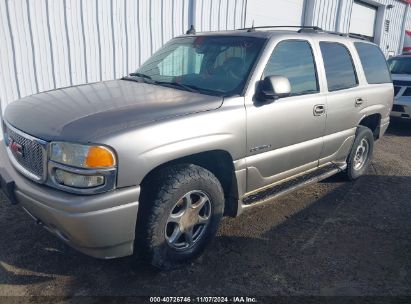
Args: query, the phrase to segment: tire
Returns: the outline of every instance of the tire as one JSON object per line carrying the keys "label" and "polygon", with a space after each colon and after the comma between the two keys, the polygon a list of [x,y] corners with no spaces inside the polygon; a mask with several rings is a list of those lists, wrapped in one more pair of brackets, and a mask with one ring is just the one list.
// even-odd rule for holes
{"label": "tire", "polygon": [[347,160],[347,165],[346,174],[348,179],[352,181],[357,179],[364,174],[371,161],[373,152],[374,142],[374,137],[372,131],[368,128],[363,126],[359,126],[357,130],[356,135],[351,151]]}
{"label": "tire", "polygon": [[143,216],[139,217],[138,234],[141,234],[140,248],[136,248],[136,252],[143,250],[143,256],[155,267],[166,270],[175,268],[180,265],[189,262],[199,255],[214,236],[217,230],[224,211],[224,193],[221,185],[217,178],[209,171],[201,167],[190,164],[182,164],[163,169],[156,177],[154,182],[147,185],[151,188],[151,194],[146,195],[142,202]]}

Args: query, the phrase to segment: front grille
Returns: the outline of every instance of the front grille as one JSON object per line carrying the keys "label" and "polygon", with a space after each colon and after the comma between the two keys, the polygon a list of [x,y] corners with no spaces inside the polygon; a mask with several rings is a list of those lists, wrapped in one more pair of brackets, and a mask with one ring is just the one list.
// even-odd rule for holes
{"label": "front grille", "polygon": [[[16,131],[9,127],[6,127],[6,131],[7,141],[8,148],[15,160],[22,168],[16,166],[18,170],[24,174],[29,176],[34,175],[34,180],[42,180],[45,174],[44,169],[44,165],[46,160],[45,149],[40,140],[34,138],[29,135],[26,135],[22,132]],[[25,170],[32,174],[27,174]]]}
{"label": "front grille", "polygon": [[404,106],[400,105],[394,104],[392,108],[392,111],[399,112],[405,112]]}
{"label": "front grille", "polygon": [[409,87],[404,91],[403,96],[411,96],[411,87]]}
{"label": "front grille", "polygon": [[407,81],[393,80],[393,85],[396,86],[411,86],[411,81]]}
{"label": "front grille", "polygon": [[401,86],[394,86],[394,97],[397,96],[397,95],[402,88]]}

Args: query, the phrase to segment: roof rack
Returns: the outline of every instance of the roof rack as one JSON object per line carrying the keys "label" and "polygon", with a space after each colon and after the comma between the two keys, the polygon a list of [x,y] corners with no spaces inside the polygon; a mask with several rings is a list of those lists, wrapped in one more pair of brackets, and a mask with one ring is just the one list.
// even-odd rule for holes
{"label": "roof rack", "polygon": [[344,33],[332,31],[326,31],[321,28],[317,26],[297,26],[293,25],[289,26],[256,26],[255,28],[253,24],[252,27],[248,28],[242,28],[237,30],[246,30],[249,32],[255,31],[256,29],[260,29],[281,28],[293,28],[300,29],[296,32],[301,33],[305,33],[309,32],[313,33],[325,33],[342,36],[345,37],[349,37],[358,39],[363,40],[370,40],[366,36],[358,35],[359,34]]}
{"label": "roof rack", "polygon": [[372,40],[371,39],[367,37],[362,35],[354,34],[349,33],[348,36],[349,37],[358,39],[367,41],[371,41],[372,43]]}
{"label": "roof rack", "polygon": [[331,31],[323,31],[326,33],[330,34],[337,35],[345,37],[349,37],[358,39],[363,40],[370,40],[365,36],[356,34],[346,33],[337,32]]}
{"label": "roof rack", "polygon": [[293,25],[287,26],[256,26],[252,25],[252,27],[246,28],[241,28],[237,30],[246,30],[249,32],[255,31],[255,29],[260,29],[279,28],[296,28],[300,29],[299,31],[303,30],[304,29],[310,29],[314,31],[323,31],[320,27],[314,26],[297,26]]}

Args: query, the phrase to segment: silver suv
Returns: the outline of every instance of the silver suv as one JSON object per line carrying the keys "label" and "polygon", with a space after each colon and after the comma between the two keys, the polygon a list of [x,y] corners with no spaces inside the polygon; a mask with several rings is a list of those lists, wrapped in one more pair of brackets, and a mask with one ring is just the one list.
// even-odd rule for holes
{"label": "silver suv", "polygon": [[152,264],[163,269],[173,267],[197,256],[214,235],[223,216],[237,216],[246,210],[308,184],[343,171],[351,181],[364,174],[372,156],[374,141],[381,137],[387,128],[393,100],[393,86],[384,56],[376,45],[339,34],[326,33],[317,28],[287,30],[251,28],[241,30],[206,33],[192,33],[172,39],[136,71],[122,79],[59,89],[27,97],[12,103],[6,108],[3,123],[5,145],[1,146],[1,186],[12,202],[17,203],[40,224],[71,246],[86,254],[101,258],[116,258],[138,252]]}

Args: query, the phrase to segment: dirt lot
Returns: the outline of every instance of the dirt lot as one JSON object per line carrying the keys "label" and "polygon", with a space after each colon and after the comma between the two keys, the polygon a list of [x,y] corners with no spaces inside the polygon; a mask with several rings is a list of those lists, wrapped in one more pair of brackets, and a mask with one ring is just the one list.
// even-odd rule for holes
{"label": "dirt lot", "polygon": [[203,256],[191,265],[175,271],[159,273],[128,258],[106,261],[93,259],[72,250],[33,222],[21,209],[8,204],[2,194],[0,198],[0,295],[228,295],[411,295],[411,123],[394,123],[390,128],[386,137],[376,144],[374,161],[368,175],[353,183],[346,182],[338,176],[279,199],[268,205],[257,208],[235,219],[225,219],[217,237]]}

